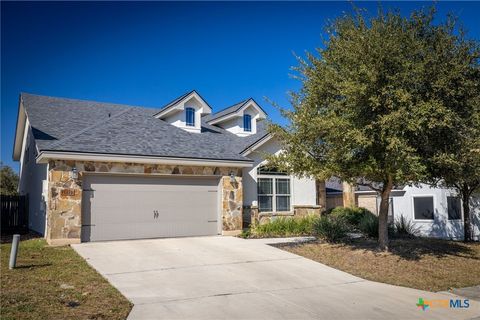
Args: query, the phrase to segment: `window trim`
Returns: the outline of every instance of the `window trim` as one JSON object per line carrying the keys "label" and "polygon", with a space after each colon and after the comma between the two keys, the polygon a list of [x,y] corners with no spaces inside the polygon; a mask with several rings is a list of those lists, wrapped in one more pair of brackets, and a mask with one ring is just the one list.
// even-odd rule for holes
{"label": "window trim", "polygon": [[[187,127],[195,127],[195,109],[191,107],[186,107],[185,110],[185,123]],[[193,116],[192,118],[193,122],[191,123],[188,122],[188,120],[190,109],[193,114]]]}
{"label": "window trim", "polygon": [[[258,206],[259,212],[274,212],[274,209],[276,205],[275,202],[276,198],[275,197],[275,180],[269,177],[264,177],[260,176],[262,177],[257,177],[257,196]],[[272,193],[264,194],[260,194],[258,193],[259,179],[271,180],[271,187]],[[260,196],[271,197],[272,207],[271,205],[272,209],[271,211],[260,211],[260,202],[259,198]]]}
{"label": "window trim", "polygon": [[[248,114],[244,114],[243,117],[243,128],[244,132],[252,132],[252,116]],[[246,121],[248,118],[248,129],[247,131]]]}
{"label": "window trim", "polygon": [[272,168],[271,167],[272,171],[265,170],[264,172],[260,172],[261,169],[264,168],[268,168],[268,166],[264,165],[259,165],[256,170],[257,176],[280,176],[289,177],[288,173],[279,171],[273,171],[275,170],[279,170],[276,168]]}
{"label": "window trim", "polygon": [[[275,184],[274,192],[275,202],[275,212],[290,212],[292,208],[291,203],[292,194],[291,189],[291,180],[289,176],[281,176],[284,178],[275,178],[274,182]],[[284,211],[278,211],[277,208],[277,197],[288,197],[289,207],[288,205],[288,210]],[[277,186],[278,180],[288,180],[288,186],[289,192],[288,194],[280,193],[277,192]]]}
{"label": "window trim", "polygon": [[[292,201],[293,197],[292,186],[292,180],[291,176],[287,175],[257,175],[257,197],[259,212],[266,212],[281,213],[292,212]],[[265,194],[265,196],[272,196],[272,211],[260,211],[260,207],[259,198],[260,194],[258,194],[258,179],[272,179],[272,194]],[[278,211],[276,207],[277,207],[276,201],[277,201],[277,188],[276,183],[277,179],[284,179],[289,181],[289,189],[290,193],[289,195],[283,194],[278,194],[280,196],[289,196],[289,207],[287,211]]]}
{"label": "window trim", "polygon": [[[413,221],[430,223],[434,223],[435,222],[436,204],[436,196],[433,194],[419,194],[417,195],[412,195],[412,200],[411,200]],[[415,198],[432,198],[433,204],[433,219],[416,219],[415,216]]]}
{"label": "window trim", "polygon": [[[462,199],[459,197],[455,195],[447,195],[446,198],[447,207],[446,205],[447,211],[447,221],[463,221],[463,206]],[[449,215],[448,198],[456,198],[459,200],[460,206],[460,218],[458,219],[451,219],[450,220]]]}

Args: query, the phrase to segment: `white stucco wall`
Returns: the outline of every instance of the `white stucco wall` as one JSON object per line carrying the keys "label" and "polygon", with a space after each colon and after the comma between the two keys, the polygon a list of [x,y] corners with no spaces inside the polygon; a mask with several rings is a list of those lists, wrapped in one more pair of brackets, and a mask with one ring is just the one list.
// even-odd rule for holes
{"label": "white stucco wall", "polygon": [[473,197],[471,205],[473,206],[472,213],[473,236],[474,240],[480,241],[480,194],[475,194]]}
{"label": "white stucco wall", "polygon": [[[223,128],[228,131],[234,134],[241,136],[247,136],[256,133],[257,121],[259,120],[260,114],[254,107],[250,106],[243,110],[243,111],[240,115],[219,124]],[[244,113],[250,115],[252,120],[251,123],[251,132],[245,132],[244,129],[243,117]]]}
{"label": "white stucco wall", "polygon": [[[424,184],[417,187],[413,186],[411,187],[407,186],[403,195],[398,194],[393,196],[394,215],[396,220],[402,215],[407,219],[414,222],[419,229],[422,236],[450,239],[463,239],[463,220],[448,220],[447,196],[456,196],[455,191],[450,189],[434,188]],[[433,196],[434,206],[434,220],[429,221],[425,220],[414,220],[413,198],[416,196]],[[474,233],[474,238],[479,239],[480,235],[479,229],[480,221],[480,211],[477,206],[473,211],[472,220],[475,224]]]}
{"label": "white stucco wall", "polygon": [[[252,203],[257,201],[257,168],[264,163],[264,153],[275,154],[280,152],[281,148],[278,142],[273,139],[271,139],[252,153],[247,156],[253,160],[254,160],[254,164],[253,168],[247,168],[243,169],[244,205],[252,205]],[[304,178],[299,178],[292,176],[291,179],[291,205],[316,205],[316,187],[314,179]]]}
{"label": "white stucco wall", "polygon": [[20,161],[20,172],[19,193],[22,195],[28,195],[29,219],[29,228],[43,235],[45,232],[46,213],[45,202],[42,197],[43,181],[47,179],[47,164],[38,164],[35,162],[36,150],[33,137],[30,126],[27,121],[26,127],[26,131],[24,143],[24,149]]}
{"label": "white stucco wall", "polygon": [[[163,120],[175,126],[183,129],[190,132],[199,133],[201,132],[201,114],[205,111],[200,101],[193,97],[177,107],[175,112],[170,115],[165,117]],[[195,109],[195,126],[186,126],[186,115],[185,108],[191,108]]]}

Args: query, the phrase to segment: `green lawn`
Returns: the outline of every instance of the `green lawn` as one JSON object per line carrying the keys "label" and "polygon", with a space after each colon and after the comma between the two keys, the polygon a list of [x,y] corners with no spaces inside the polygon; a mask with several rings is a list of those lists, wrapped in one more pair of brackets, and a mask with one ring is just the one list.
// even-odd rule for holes
{"label": "green lawn", "polygon": [[20,244],[17,262],[17,268],[13,270],[8,270],[8,263],[11,245],[1,243],[1,319],[125,319],[133,305],[93,269],[70,247],[49,247],[44,240],[39,238],[22,241]]}

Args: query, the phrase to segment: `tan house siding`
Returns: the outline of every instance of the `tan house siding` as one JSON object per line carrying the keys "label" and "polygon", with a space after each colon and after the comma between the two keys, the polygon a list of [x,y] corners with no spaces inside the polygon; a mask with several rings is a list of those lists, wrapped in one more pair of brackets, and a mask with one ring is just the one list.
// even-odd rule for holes
{"label": "tan house siding", "polygon": [[343,207],[343,195],[341,194],[337,194],[339,195],[327,195],[326,200],[326,206],[327,210],[332,209],[336,207]]}
{"label": "tan house siding", "polygon": [[358,207],[362,207],[367,209],[372,212],[372,213],[377,214],[377,198],[375,194],[371,195],[365,195],[357,194],[356,199],[356,204]]}
{"label": "tan house siding", "polygon": [[[355,206],[365,208],[372,212],[372,213],[377,214],[377,199],[375,194],[356,194],[355,197]],[[342,194],[338,194],[334,195],[327,195],[327,210],[332,209],[336,207],[344,207],[344,198]]]}
{"label": "tan house siding", "polygon": [[[47,213],[47,226],[46,235],[48,243],[55,245],[61,245],[75,243],[79,243],[81,238],[82,212],[82,181],[84,172],[113,173],[123,173],[149,175],[218,175],[221,179],[220,184],[222,195],[222,224],[224,233],[236,233],[242,229],[242,206],[243,200],[242,169],[233,167],[189,166],[182,166],[158,164],[149,164],[106,162],[51,160],[49,164],[48,180],[49,184],[49,199]],[[74,166],[79,174],[77,179],[72,178],[71,173]],[[233,170],[235,174],[235,183],[230,182],[230,174]]]}

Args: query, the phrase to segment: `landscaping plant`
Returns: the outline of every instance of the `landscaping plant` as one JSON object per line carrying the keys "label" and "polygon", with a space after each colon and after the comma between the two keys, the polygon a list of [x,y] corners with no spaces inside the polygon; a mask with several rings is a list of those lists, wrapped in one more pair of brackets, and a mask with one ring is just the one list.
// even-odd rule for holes
{"label": "landscaping plant", "polygon": [[395,236],[401,237],[412,238],[418,236],[419,232],[419,227],[414,224],[411,220],[407,220],[402,214],[399,219],[396,220],[394,224],[394,228]]}
{"label": "landscaping plant", "polygon": [[373,215],[366,215],[364,216],[363,216],[359,223],[359,230],[363,233],[369,237],[373,238],[377,238],[378,236],[378,232],[379,220],[377,216]]}
{"label": "landscaping plant", "polygon": [[343,218],[332,216],[322,216],[321,218],[315,221],[314,227],[314,231],[315,235],[324,240],[328,242],[335,242],[342,239],[346,237],[346,235],[349,230],[346,222]]}
{"label": "landscaping plant", "polygon": [[368,210],[364,208],[358,207],[337,207],[332,210],[331,209],[330,215],[334,217],[342,218],[343,219],[350,225],[355,228],[359,225],[361,219],[366,215],[371,215],[373,216],[374,214]]}
{"label": "landscaping plant", "polygon": [[275,218],[267,223],[254,225],[250,230],[250,234],[254,237],[280,237],[301,236],[305,236],[312,235],[313,226],[318,217],[313,215],[308,216],[295,218],[291,217],[281,217]]}

